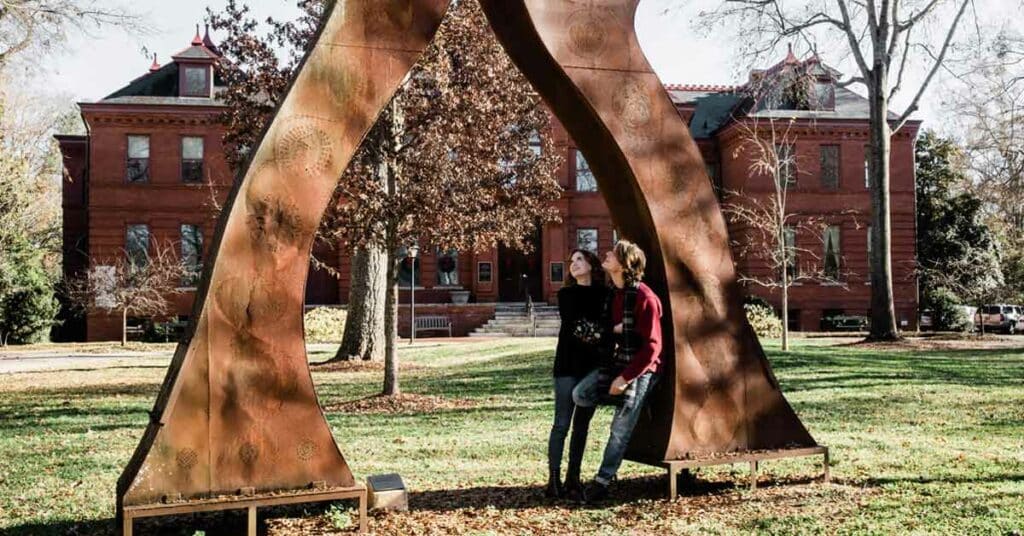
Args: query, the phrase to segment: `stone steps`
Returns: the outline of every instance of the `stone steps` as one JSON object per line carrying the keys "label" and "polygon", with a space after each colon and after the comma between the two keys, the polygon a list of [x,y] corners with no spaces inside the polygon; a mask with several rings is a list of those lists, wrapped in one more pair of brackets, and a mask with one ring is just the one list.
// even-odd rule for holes
{"label": "stone steps", "polygon": [[535,304],[533,310],[533,319],[532,324],[525,303],[504,303],[496,306],[495,317],[469,335],[471,337],[556,337],[560,329],[561,321],[557,307],[546,304]]}

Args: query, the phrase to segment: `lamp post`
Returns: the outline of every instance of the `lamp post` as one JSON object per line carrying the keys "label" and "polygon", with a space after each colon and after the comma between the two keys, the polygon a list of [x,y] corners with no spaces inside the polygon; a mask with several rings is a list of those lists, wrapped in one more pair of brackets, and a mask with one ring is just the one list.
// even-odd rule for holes
{"label": "lamp post", "polygon": [[410,346],[415,342],[415,291],[416,277],[415,264],[419,251],[419,246],[415,243],[408,248],[408,256],[410,260],[411,273],[410,290]]}

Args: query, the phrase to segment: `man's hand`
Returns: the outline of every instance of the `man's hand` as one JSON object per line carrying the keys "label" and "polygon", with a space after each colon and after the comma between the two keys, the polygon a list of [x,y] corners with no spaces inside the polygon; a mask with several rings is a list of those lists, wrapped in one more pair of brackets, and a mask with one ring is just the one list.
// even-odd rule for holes
{"label": "man's hand", "polygon": [[619,376],[614,379],[609,389],[609,394],[613,396],[617,396],[623,394],[627,388],[630,383],[626,382],[622,376]]}
{"label": "man's hand", "polygon": [[618,334],[622,334],[623,332],[623,325],[624,324],[620,323],[613,327],[613,333]]}

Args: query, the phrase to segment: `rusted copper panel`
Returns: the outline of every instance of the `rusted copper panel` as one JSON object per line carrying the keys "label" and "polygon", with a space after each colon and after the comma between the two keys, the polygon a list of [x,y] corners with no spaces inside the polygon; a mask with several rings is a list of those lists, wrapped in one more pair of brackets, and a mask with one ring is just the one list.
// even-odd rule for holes
{"label": "rusted copper panel", "polygon": [[665,300],[666,368],[645,415],[632,439],[629,457],[652,462],[734,451],[812,446],[816,444],[781,393],[757,338],[746,320],[729,247],[726,225],[696,144],[640,48],[633,27],[638,0],[481,0],[493,27],[506,48],[579,145],[591,165],[621,235],[637,241],[649,255],[648,282]]}
{"label": "rusted copper panel", "polygon": [[193,332],[177,351],[153,411],[153,419],[118,484],[118,507],[156,503],[166,496],[188,499],[235,493],[242,488],[254,488],[256,492],[302,489],[316,482],[345,488],[356,484],[318,404],[305,353],[303,322],[304,289],[314,233],[341,175],[368,129],[433,37],[449,0],[345,0],[337,3],[300,72],[224,209],[196,301]]}

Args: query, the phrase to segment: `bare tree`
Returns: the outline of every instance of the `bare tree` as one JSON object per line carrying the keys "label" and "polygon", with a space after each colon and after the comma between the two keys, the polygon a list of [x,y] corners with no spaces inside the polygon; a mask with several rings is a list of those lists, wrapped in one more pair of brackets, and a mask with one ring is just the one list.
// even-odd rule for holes
{"label": "bare tree", "polygon": [[189,269],[177,258],[173,244],[159,245],[148,255],[135,257],[126,252],[115,259],[105,260],[93,259],[88,270],[80,276],[65,281],[66,292],[71,303],[81,310],[100,310],[112,314],[121,313],[122,346],[127,344],[127,321],[129,316],[156,316],[168,314],[172,309],[172,296],[179,294],[183,279],[189,275]]}
{"label": "bare tree", "polygon": [[723,197],[723,210],[731,228],[743,235],[743,239],[734,239],[732,246],[738,256],[758,267],[739,274],[740,283],[778,291],[781,297],[782,335],[782,350],[789,351],[789,291],[793,285],[808,282],[823,282],[844,286],[843,263],[838,250],[828,250],[826,233],[829,227],[825,219],[817,215],[792,212],[787,205],[789,189],[801,167],[797,153],[793,150],[797,137],[794,131],[795,119],[782,117],[740,119],[741,141],[734,157],[747,152],[751,176],[768,179],[773,187],[766,197],[759,192],[725,191]]}
{"label": "bare tree", "polygon": [[0,0],[0,70],[21,53],[33,50],[44,52],[64,42],[68,32],[85,30],[110,25],[134,31],[143,30],[142,19],[128,10],[95,0]]}
{"label": "bare tree", "polygon": [[[870,340],[898,340],[899,336],[894,305],[891,242],[890,180],[891,136],[909,121],[935,76],[940,71],[956,41],[958,31],[974,0],[836,0],[827,2],[816,0],[727,0],[714,10],[702,13],[699,22],[708,26],[727,26],[738,33],[742,57],[758,63],[780,50],[783,44],[796,41],[804,45],[818,57],[834,59],[833,66],[848,59],[855,64],[857,74],[840,84],[865,87],[870,105],[869,170],[872,210],[871,229],[873,246],[870,260],[872,292]],[[891,100],[906,90],[912,96],[902,113],[890,114]],[[909,82],[914,72],[920,72],[922,79],[911,88]],[[687,0],[671,0],[676,9]]]}

